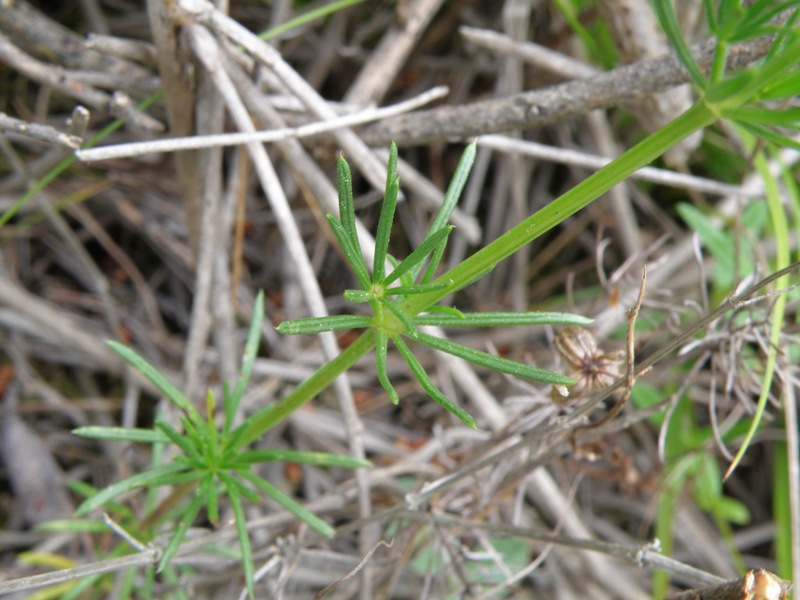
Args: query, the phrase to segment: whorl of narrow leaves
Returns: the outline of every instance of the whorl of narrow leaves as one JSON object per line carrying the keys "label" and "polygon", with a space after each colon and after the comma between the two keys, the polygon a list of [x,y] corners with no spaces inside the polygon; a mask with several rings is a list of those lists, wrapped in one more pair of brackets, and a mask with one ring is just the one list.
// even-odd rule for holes
{"label": "whorl of narrow leaves", "polygon": [[[344,291],[344,298],[355,303],[369,303],[373,313],[372,318],[357,316],[337,316],[302,319],[281,323],[277,331],[288,334],[311,333],[356,328],[370,329],[375,331],[376,369],[379,381],[393,403],[399,402],[399,397],[388,376],[386,364],[390,339],[407,364],[410,370],[430,397],[470,427],[476,427],[473,418],[435,387],[406,340],[410,340],[459,357],[490,369],[548,384],[568,385],[575,383],[568,377],[470,348],[420,331],[421,326],[472,327],[546,324],[586,324],[591,321],[583,317],[561,313],[507,313],[499,312],[470,314],[432,303],[410,311],[407,300],[434,292],[442,297],[456,290],[452,282],[446,278],[434,281],[449,236],[453,228],[448,222],[465,185],[476,154],[476,146],[473,142],[466,148],[442,203],[422,243],[400,262],[389,254],[389,246],[399,190],[399,180],[397,174],[397,147],[392,145],[388,162],[385,195],[377,227],[372,276],[368,273],[357,233],[352,190],[352,175],[344,158],[339,158],[337,168],[339,203],[339,216],[328,215],[328,221],[348,263],[356,276],[360,289]],[[394,266],[386,272],[387,263]]]}

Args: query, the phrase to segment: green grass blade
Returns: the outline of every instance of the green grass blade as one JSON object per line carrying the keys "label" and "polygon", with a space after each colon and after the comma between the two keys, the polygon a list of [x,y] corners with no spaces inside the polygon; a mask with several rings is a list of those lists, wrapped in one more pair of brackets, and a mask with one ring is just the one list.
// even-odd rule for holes
{"label": "green grass blade", "polygon": [[247,520],[244,512],[240,495],[238,482],[223,472],[219,472],[219,476],[226,489],[234,515],[234,519],[240,546],[243,571],[247,590],[250,598],[254,598],[254,569],[252,551],[249,536],[247,529]]}
{"label": "green grass blade", "polygon": [[[344,157],[340,155],[337,164],[337,186],[339,202],[339,220],[344,230],[354,247],[359,248],[360,246],[357,232],[354,202],[352,188],[352,176],[350,168]],[[363,264],[363,256],[361,261]]]}
{"label": "green grass blade", "polygon": [[563,375],[510,360],[481,351],[466,347],[451,341],[433,336],[419,331],[416,338],[419,342],[431,347],[493,370],[543,383],[555,385],[573,385],[575,381]]}
{"label": "green grass blade", "polygon": [[219,522],[219,514],[218,491],[215,478],[212,474],[207,474],[207,481],[208,483],[205,490],[205,504],[207,508],[208,520],[215,524]]}
{"label": "green grass blade", "polygon": [[167,546],[164,551],[159,562],[158,569],[160,572],[168,564],[179,548],[188,530],[194,522],[203,504],[208,480],[204,480],[199,486],[191,502],[184,510],[180,520],[177,526],[173,531]]}
{"label": "green grass blade", "polygon": [[243,461],[247,463],[255,463],[275,461],[284,461],[321,466],[348,468],[364,468],[372,465],[369,461],[352,457],[328,453],[282,449],[269,449],[265,450],[254,450],[241,453],[236,457],[236,461]]}
{"label": "green grass blade", "polygon": [[228,432],[231,428],[233,419],[250,380],[258,351],[262,325],[264,317],[264,292],[260,290],[255,301],[253,316],[245,345],[240,374],[232,395],[230,406],[226,406],[225,425],[224,431]]}
{"label": "green grass blade", "polygon": [[180,391],[155,367],[132,349],[116,341],[110,340],[106,344],[125,361],[147,378],[165,397],[190,417],[195,424],[203,423],[203,421],[196,409],[191,405]]}
{"label": "green grass blade", "polygon": [[160,477],[167,476],[174,476],[185,470],[185,466],[174,464],[169,464],[151,468],[141,473],[136,474],[110,485],[99,492],[94,496],[84,501],[76,510],[76,515],[80,516],[102,506],[107,502],[122,494],[134,489],[148,484]]}
{"label": "green grass blade", "polygon": [[392,339],[414,375],[430,397],[448,411],[458,418],[469,427],[477,429],[473,418],[463,409],[450,400],[435,386],[426,373],[424,368],[400,336],[392,336]]}
{"label": "green grass blade", "polygon": [[325,538],[331,537],[335,532],[333,528],[295,500],[265,480],[250,472],[241,475],[262,491],[270,498],[299,519],[308,525],[315,531]]}
{"label": "green grass blade", "polygon": [[790,127],[796,127],[800,117],[800,107],[795,107],[783,109],[772,109],[756,107],[736,107],[724,110],[724,116],[730,120],[739,121],[745,121],[769,125]]}
{"label": "green grass blade", "polygon": [[73,430],[72,434],[87,438],[140,443],[166,443],[170,440],[160,431],[152,429],[134,428],[102,426],[84,426]]}
{"label": "green grass blade", "polygon": [[435,275],[444,253],[446,244],[439,244],[434,250],[431,256],[431,258],[425,273],[420,281],[421,284],[426,285],[436,285],[429,283],[434,279]]}
{"label": "green grass blade", "polygon": [[[777,358],[781,335],[784,325],[787,297],[785,292],[777,295],[771,311],[770,343],[763,374],[761,390],[753,420],[743,442],[727,470],[724,479],[728,478],[738,465],[748,448],[761,422],[768,401],[777,362]],[[776,258],[775,271],[781,270],[790,264],[790,247],[787,217],[782,205],[781,194],[776,181],[769,169],[763,150],[755,156],[754,163],[763,180],[776,244]],[[775,289],[783,289],[789,286],[789,275],[784,275],[775,281]]]}
{"label": "green grass blade", "polygon": [[354,5],[364,2],[366,0],[338,0],[329,4],[311,10],[259,34],[260,38],[265,41],[276,37],[288,31],[302,26]]}

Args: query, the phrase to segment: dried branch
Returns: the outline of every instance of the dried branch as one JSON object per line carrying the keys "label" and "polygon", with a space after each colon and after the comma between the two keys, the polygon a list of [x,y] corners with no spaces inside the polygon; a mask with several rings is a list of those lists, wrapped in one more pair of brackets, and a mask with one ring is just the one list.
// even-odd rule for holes
{"label": "dried branch", "polygon": [[[591,78],[573,81],[543,89],[524,92],[501,98],[457,106],[445,106],[391,119],[369,127],[363,133],[364,140],[371,145],[384,146],[394,141],[399,145],[423,144],[439,140],[459,140],[487,133],[495,133],[550,125],[597,109],[633,102],[645,94],[662,91],[687,82],[689,78],[677,58],[670,56],[661,59],[637,62]],[[728,68],[741,68],[764,56],[772,42],[772,38],[764,37],[731,47],[728,62]],[[696,48],[695,57],[701,67],[706,68],[711,64],[714,42],[707,42]]]}
{"label": "dried branch", "polygon": [[4,113],[0,112],[0,131],[10,133],[15,133],[26,137],[64,146],[74,149],[79,148],[82,143],[81,137],[64,133],[52,127],[28,122],[8,116]]}

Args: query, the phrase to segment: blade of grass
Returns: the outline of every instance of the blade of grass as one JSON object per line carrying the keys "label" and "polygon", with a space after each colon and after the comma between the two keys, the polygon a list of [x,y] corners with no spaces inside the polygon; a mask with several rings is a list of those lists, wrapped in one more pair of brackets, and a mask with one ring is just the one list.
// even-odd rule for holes
{"label": "blade of grass", "polygon": [[247,590],[250,598],[254,598],[254,569],[252,551],[249,536],[247,529],[247,520],[243,509],[238,482],[221,471],[218,475],[220,479],[225,486],[227,494],[230,500],[231,507],[234,513],[234,520],[240,545],[241,555],[241,561]]}
{"label": "blade of grass", "polygon": [[[762,380],[762,386],[756,409],[749,431],[726,472],[723,480],[727,479],[739,464],[760,425],[767,403],[777,362],[778,349],[784,321],[787,297],[784,292],[776,297],[771,313],[770,342]],[[762,178],[770,214],[776,245],[776,271],[788,266],[790,262],[790,248],[787,218],[781,202],[781,196],[777,182],[770,171],[763,150],[755,155],[754,163]],[[775,285],[776,289],[785,289],[789,284],[788,274],[776,279]]]}
{"label": "blade of grass", "polygon": [[252,473],[242,473],[242,476],[252,483],[278,504],[286,509],[321,535],[326,538],[333,536],[335,530],[324,521],[273,485]]}
{"label": "blade of grass", "polygon": [[84,501],[76,510],[76,515],[80,516],[100,507],[104,504],[120,495],[138,487],[144,486],[156,479],[163,476],[173,476],[178,474],[185,470],[184,466],[176,464],[170,464],[150,468],[146,471],[128,477],[111,485],[99,492],[94,496]]}
{"label": "blade of grass", "polygon": [[240,375],[236,383],[231,400],[230,405],[226,407],[224,432],[228,432],[232,425],[232,421],[238,409],[239,404],[244,394],[251,377],[258,350],[264,314],[264,292],[260,290],[255,300],[253,316],[248,333],[241,365]]}
{"label": "blade of grass", "polygon": [[147,378],[164,396],[190,417],[194,424],[201,425],[203,421],[196,409],[191,405],[180,391],[154,366],[133,350],[118,342],[110,340],[106,344],[125,361]]}
{"label": "blade of grass", "polygon": [[166,443],[170,441],[161,431],[150,429],[118,427],[100,426],[85,426],[72,430],[72,434],[88,438],[139,443]]}

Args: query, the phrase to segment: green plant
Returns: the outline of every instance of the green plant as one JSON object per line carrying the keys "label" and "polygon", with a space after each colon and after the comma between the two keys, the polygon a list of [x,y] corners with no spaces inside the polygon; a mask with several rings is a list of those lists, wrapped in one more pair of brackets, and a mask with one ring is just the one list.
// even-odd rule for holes
{"label": "green plant", "polygon": [[[399,188],[399,181],[396,174],[397,150],[395,145],[391,146],[384,202],[378,223],[372,275],[368,271],[357,235],[350,170],[346,161],[340,157],[337,169],[340,218],[328,214],[328,220],[346,259],[362,289],[344,291],[345,298],[356,303],[369,303],[373,317],[344,315],[300,319],[282,323],[277,330],[285,334],[306,334],[356,328],[366,328],[376,342],[376,374],[394,404],[400,400],[386,373],[386,365],[388,342],[392,341],[426,392],[437,402],[471,427],[476,427],[472,417],[463,409],[452,402],[436,388],[405,341],[406,338],[500,372],[552,385],[570,385],[575,382],[568,377],[466,347],[451,341],[420,331],[421,326],[468,327],[550,324],[588,324],[590,320],[580,316],[562,313],[542,312],[521,313],[489,312],[468,314],[453,308],[433,304],[411,308],[408,299],[453,288],[447,279],[432,281],[445,247],[447,238],[452,229],[447,223],[464,186],[476,152],[474,142],[465,150],[441,207],[420,246],[401,262],[389,255],[388,248]],[[387,260],[393,269],[387,274],[385,268]]]}
{"label": "green plant", "polygon": [[216,400],[210,389],[207,395],[205,416],[201,415],[176,387],[171,384],[157,369],[132,350],[116,342],[108,342],[112,349],[148,379],[181,413],[182,433],[162,419],[157,419],[152,429],[134,429],[115,427],[90,426],[76,429],[75,434],[91,438],[155,444],[174,444],[181,452],[172,461],[155,466],[115,483],[89,498],[78,507],[76,514],[82,515],[102,506],[125,492],[140,487],[181,486],[182,490],[194,492],[191,501],[179,511],[178,522],[160,559],[159,569],[163,569],[174,555],[204,504],[211,522],[218,522],[220,496],[226,496],[234,513],[246,583],[249,593],[253,595],[253,563],[242,499],[258,502],[262,492],[305,522],[322,536],[331,536],[334,531],[330,526],[279,489],[252,471],[254,464],[282,460],[308,464],[354,468],[369,466],[369,462],[349,457],[320,453],[278,449],[260,450],[244,450],[238,443],[247,427],[246,423],[234,428],[234,419],[253,370],[263,318],[263,293],[259,293],[248,335],[240,375],[232,391],[224,385],[222,424],[218,426]]}

